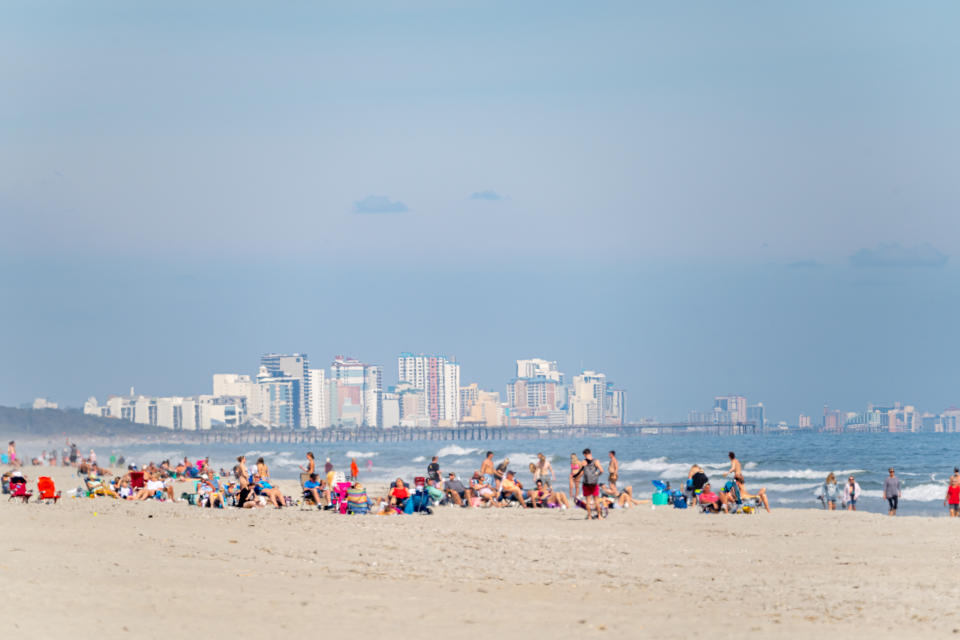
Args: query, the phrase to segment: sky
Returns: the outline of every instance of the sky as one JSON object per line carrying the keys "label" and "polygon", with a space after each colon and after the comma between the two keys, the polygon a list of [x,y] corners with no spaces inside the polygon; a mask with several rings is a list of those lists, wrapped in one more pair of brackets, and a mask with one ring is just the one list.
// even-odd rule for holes
{"label": "sky", "polygon": [[305,351],[317,367],[342,354],[385,365],[385,383],[394,383],[399,351],[446,353],[462,362],[462,382],[502,391],[518,357],[557,359],[569,378],[583,368],[602,371],[627,393],[628,418],[684,419],[690,409],[710,409],[714,395],[736,393],[764,403],[772,417],[794,423],[799,412],[819,414],[824,403],[850,410],[898,401],[935,411],[960,403],[958,223],[960,147],[957,5],[951,2],[731,3],[563,2],[47,2],[9,2],[0,7],[0,295],[0,404],[16,405],[42,395],[70,406],[130,389],[153,395],[209,393],[212,372],[254,372],[262,352]]}

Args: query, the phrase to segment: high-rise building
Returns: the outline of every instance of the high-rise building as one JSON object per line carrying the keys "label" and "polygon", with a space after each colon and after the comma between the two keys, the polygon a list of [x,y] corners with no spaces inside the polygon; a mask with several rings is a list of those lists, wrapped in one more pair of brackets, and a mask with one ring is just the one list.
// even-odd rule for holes
{"label": "high-rise building", "polygon": [[398,357],[398,377],[400,382],[407,383],[415,388],[422,389],[426,394],[427,412],[432,426],[455,426],[460,418],[460,364],[441,355],[414,354],[405,352]]}
{"label": "high-rise building", "polygon": [[[276,382],[289,381],[295,383],[290,385],[289,398],[275,386],[267,390],[264,398],[278,397],[284,404],[283,410],[263,405],[262,410],[265,415],[289,415],[289,420],[285,420],[283,424],[295,429],[307,428],[311,415],[311,390],[308,358],[306,354],[293,353],[295,354],[267,354],[261,357],[261,368],[257,382],[262,385],[271,380]],[[267,419],[268,424],[273,424]]]}
{"label": "high-rise building", "polygon": [[503,424],[503,408],[500,401],[499,393],[481,390],[476,382],[466,387],[462,387],[460,391],[461,401],[461,418],[463,422],[468,422],[482,424],[489,426],[499,426]]}
{"label": "high-rise building", "polygon": [[381,416],[382,368],[376,365],[369,365],[351,357],[336,356],[330,368],[329,398],[330,424],[342,427],[380,427]]}
{"label": "high-rise building", "polygon": [[213,374],[213,396],[217,398],[242,398],[244,411],[249,417],[259,417],[262,412],[261,402],[262,394],[257,382],[248,375],[236,374]]}
{"label": "high-rise building", "polygon": [[753,422],[758,429],[764,429],[766,421],[765,418],[765,409],[762,402],[759,402],[755,405],[749,405],[747,408],[747,422]]}
{"label": "high-rise building", "polygon": [[517,366],[516,373],[516,378],[533,378],[542,377],[556,382],[562,386],[565,376],[558,370],[557,361],[548,361],[537,358],[531,359],[518,359],[516,362]]}
{"label": "high-rise building", "polygon": [[571,395],[568,402],[568,422],[573,425],[595,426],[605,424],[605,398],[607,385],[605,374],[589,371],[583,371],[580,375],[574,376]]}
{"label": "high-rise building", "polygon": [[803,414],[798,415],[798,420],[797,424],[798,428],[810,428],[812,425],[812,420],[810,416]]}
{"label": "high-rise building", "polygon": [[325,428],[330,426],[330,420],[328,406],[328,388],[326,382],[326,373],[324,369],[310,369],[309,373],[311,398],[310,399],[311,414],[310,415],[309,426],[318,429]]}
{"label": "high-rise building", "polygon": [[727,420],[721,420],[721,422],[743,423],[747,422],[747,401],[745,397],[741,396],[729,395],[731,396],[718,396],[714,398],[714,411],[726,414]]}
{"label": "high-rise building", "polygon": [[625,422],[625,391],[621,389],[615,389],[612,382],[608,382],[604,400],[604,423],[610,425],[623,425]]}

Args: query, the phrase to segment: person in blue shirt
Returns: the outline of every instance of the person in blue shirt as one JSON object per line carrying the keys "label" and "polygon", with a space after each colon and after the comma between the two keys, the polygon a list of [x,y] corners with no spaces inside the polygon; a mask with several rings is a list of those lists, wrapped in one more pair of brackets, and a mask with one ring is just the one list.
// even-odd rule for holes
{"label": "person in blue shirt", "polygon": [[324,490],[323,482],[318,482],[318,477],[316,473],[311,473],[308,481],[305,482],[303,486],[304,490],[304,498],[312,499],[315,504],[321,509],[323,503],[320,496],[322,492],[329,503],[329,493]]}

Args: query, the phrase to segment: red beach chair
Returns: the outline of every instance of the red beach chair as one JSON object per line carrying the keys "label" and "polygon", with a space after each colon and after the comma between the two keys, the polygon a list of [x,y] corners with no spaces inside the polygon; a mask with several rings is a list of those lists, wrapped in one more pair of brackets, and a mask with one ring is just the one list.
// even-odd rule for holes
{"label": "red beach chair", "polygon": [[10,487],[10,496],[7,500],[19,499],[23,501],[23,503],[27,503],[32,495],[32,493],[27,491],[27,486],[25,482],[11,482]]}
{"label": "red beach chair", "polygon": [[140,471],[130,471],[131,484],[131,488],[136,489],[145,488],[144,472]]}
{"label": "red beach chair", "polygon": [[61,492],[56,490],[55,484],[50,477],[42,476],[38,478],[38,502],[46,502],[51,501],[55,503],[61,498]]}

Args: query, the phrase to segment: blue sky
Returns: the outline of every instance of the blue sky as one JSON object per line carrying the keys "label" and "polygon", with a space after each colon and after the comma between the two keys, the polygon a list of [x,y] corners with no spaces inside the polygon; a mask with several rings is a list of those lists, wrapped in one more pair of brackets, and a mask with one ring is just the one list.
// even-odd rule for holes
{"label": "blue sky", "polygon": [[516,357],[555,357],[571,375],[581,366],[605,371],[629,391],[629,415],[679,418],[719,393],[742,392],[786,420],[829,403],[849,408],[897,399],[935,410],[958,402],[956,317],[960,136],[955,3],[852,2],[818,6],[760,3],[499,3],[232,3],[19,2],[0,9],[0,137],[0,293],[8,310],[0,326],[0,402],[13,405],[43,394],[72,405],[130,387],[155,394],[204,392],[214,371],[253,370],[261,351],[302,349],[320,364],[340,352],[384,364],[391,380],[397,351],[454,353],[463,363],[464,380],[501,390]]}

